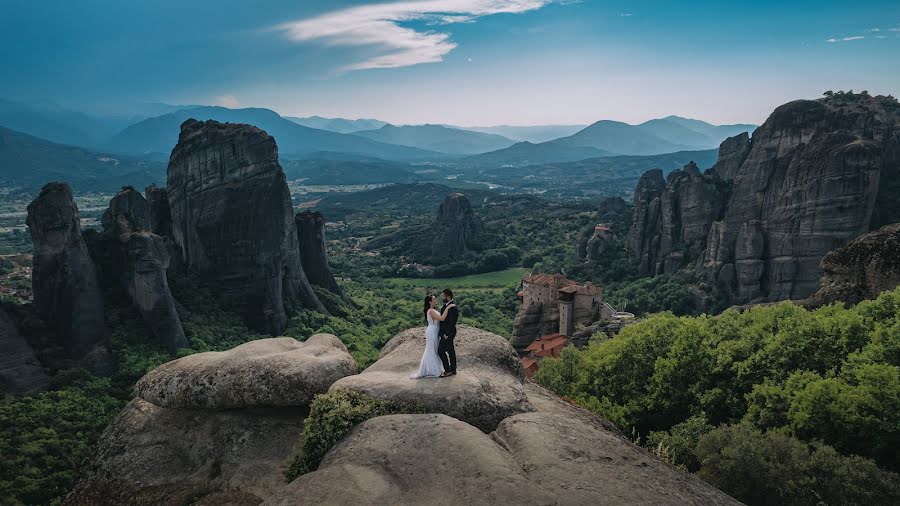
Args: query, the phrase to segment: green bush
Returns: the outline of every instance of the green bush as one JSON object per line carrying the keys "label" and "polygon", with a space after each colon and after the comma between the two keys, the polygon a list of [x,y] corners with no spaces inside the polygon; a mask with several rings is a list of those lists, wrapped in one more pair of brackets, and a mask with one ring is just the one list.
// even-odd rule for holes
{"label": "green bush", "polygon": [[285,473],[286,478],[291,481],[302,475],[316,470],[323,457],[333,446],[339,442],[357,425],[371,418],[388,415],[397,414],[424,413],[424,409],[412,404],[381,400],[368,395],[352,391],[338,390],[330,393],[317,395],[311,405],[310,415],[306,420],[299,444],[299,449]]}
{"label": "green bush", "polygon": [[701,464],[697,474],[703,479],[747,504],[757,505],[882,504],[897,504],[900,499],[900,478],[897,474],[882,470],[871,460],[856,456],[843,456],[827,445],[819,443],[806,444],[792,437],[776,432],[761,432],[747,423],[715,428],[699,438],[694,455]]}

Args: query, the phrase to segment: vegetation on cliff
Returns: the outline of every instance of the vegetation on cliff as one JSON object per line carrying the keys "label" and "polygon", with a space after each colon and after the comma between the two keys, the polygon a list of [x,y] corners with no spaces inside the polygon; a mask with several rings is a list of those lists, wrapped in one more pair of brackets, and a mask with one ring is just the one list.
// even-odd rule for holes
{"label": "vegetation on cliff", "polygon": [[545,361],[535,378],[549,388],[601,414],[654,447],[664,447],[669,458],[748,503],[762,504],[772,500],[785,503],[872,503],[868,494],[878,490],[878,503],[900,497],[898,446],[900,442],[900,288],[849,308],[834,304],[811,312],[788,302],[744,311],[729,310],[717,316],[678,317],[666,312],[624,329],[615,339],[599,342],[582,351],[567,347],[559,359]]}

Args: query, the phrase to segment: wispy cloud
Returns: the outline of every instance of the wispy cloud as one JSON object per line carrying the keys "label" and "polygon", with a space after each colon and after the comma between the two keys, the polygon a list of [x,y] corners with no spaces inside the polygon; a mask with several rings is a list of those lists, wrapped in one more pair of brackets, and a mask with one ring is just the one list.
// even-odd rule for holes
{"label": "wispy cloud", "polygon": [[830,43],[845,42],[865,39],[865,36],[847,36],[849,37],[838,38],[834,38],[834,37],[826,39],[826,42]]}
{"label": "wispy cloud", "polygon": [[213,104],[229,108],[237,108],[241,105],[234,95],[228,94],[218,96],[214,97]]}
{"label": "wispy cloud", "polygon": [[432,30],[418,30],[401,24],[413,22],[420,22],[433,27],[472,22],[480,17],[503,13],[521,13],[542,8],[555,0],[420,0],[387,2],[353,7],[331,12],[314,17],[281,24],[273,28],[284,33],[289,39],[298,42],[319,41],[327,45],[368,47],[375,48],[379,54],[362,61],[345,66],[342,70],[348,71],[377,68],[394,68],[443,61],[443,57],[457,47],[448,33]]}

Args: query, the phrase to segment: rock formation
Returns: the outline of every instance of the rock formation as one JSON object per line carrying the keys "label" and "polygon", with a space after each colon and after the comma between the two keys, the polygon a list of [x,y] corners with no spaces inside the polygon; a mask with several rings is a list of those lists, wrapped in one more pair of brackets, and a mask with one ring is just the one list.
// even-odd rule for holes
{"label": "rock formation", "polygon": [[[574,325],[588,325],[595,321],[597,314],[603,306],[601,288],[589,283],[581,285],[561,275],[538,274],[522,278],[522,289],[519,293],[521,304],[514,321],[510,343],[520,354],[537,339],[542,336],[565,333],[561,319],[561,314],[566,311],[565,306],[571,303],[571,320],[564,323]],[[562,292],[567,292],[566,296],[571,302],[562,304],[560,300]]]}
{"label": "rock formation", "polygon": [[301,263],[309,281],[338,295],[343,295],[341,288],[337,283],[328,265],[326,243],[325,245],[324,226],[325,220],[321,213],[310,211],[306,211],[296,214],[295,220],[300,248]]}
{"label": "rock formation", "polygon": [[439,388],[432,380],[410,381],[409,376],[418,366],[422,352],[422,330],[417,328],[398,334],[383,347],[378,361],[360,374],[346,377],[336,382],[331,388],[357,391],[383,399],[412,402],[464,421],[487,432],[492,430],[506,417],[532,410],[526,398],[523,383],[524,376],[513,349],[503,337],[471,327],[461,325],[455,339],[458,361],[465,372],[453,377],[442,379]]}
{"label": "rock formation", "polygon": [[741,136],[726,140],[720,148],[718,163],[700,179],[686,170],[668,178],[667,184],[661,185],[661,172],[652,170],[642,177],[635,192],[635,206],[629,240],[639,272],[644,275],[667,273],[687,265],[695,265],[737,302],[756,302],[803,298],[816,291],[821,273],[819,262],[825,254],[874,227],[900,219],[900,206],[895,193],[900,185],[900,103],[889,97],[842,93],[815,101],[801,100],[779,106],[749,140]]}
{"label": "rock formation", "polygon": [[300,303],[327,313],[310,286],[301,264],[299,246],[290,195],[283,171],[278,162],[276,141],[260,129],[249,125],[220,123],[212,120],[204,122],[190,119],[182,124],[178,142],[171,155],[168,170],[167,196],[173,224],[173,235],[187,269],[213,282],[224,301],[239,311],[248,326],[276,335],[286,327],[286,308]]}
{"label": "rock formation", "polygon": [[210,352],[191,355],[163,364],[146,375],[135,385],[135,392],[141,398],[158,406],[169,408],[223,409],[256,406],[301,406],[310,403],[314,395],[326,391],[336,380],[356,373],[356,363],[338,338],[328,334],[317,334],[302,342],[286,337],[266,339],[245,343],[225,352]]}
{"label": "rock formation", "polygon": [[35,355],[34,351],[19,331],[14,322],[4,310],[0,308],[0,398],[5,394],[22,394],[38,391],[46,387],[50,381],[49,377]]}
{"label": "rock formation", "polygon": [[166,272],[170,261],[169,251],[163,238],[151,232],[153,217],[152,208],[141,194],[132,187],[126,187],[114,196],[102,218],[104,240],[99,248],[95,248],[94,256],[108,259],[107,270],[103,274],[106,283],[118,283],[125,291],[158,343],[162,345],[171,353],[189,346],[169,288]]}
{"label": "rock formation", "polygon": [[[284,472],[299,439],[312,395],[324,392],[340,370],[349,375],[355,371],[355,362],[335,336],[318,335],[301,344],[289,338],[266,339],[247,343],[227,352],[196,354],[166,364],[150,373],[138,384],[139,395],[129,403],[104,432],[96,449],[84,466],[78,483],[64,503],[73,505],[124,504],[257,504],[285,486]],[[149,402],[145,398],[168,405],[180,408],[165,407]]]}
{"label": "rock formation", "polygon": [[431,242],[431,255],[438,262],[459,257],[478,242],[483,231],[483,225],[481,220],[474,212],[468,197],[460,193],[454,193],[446,197],[439,208],[437,216],[431,227],[433,238]]}
{"label": "rock formation", "polygon": [[693,161],[681,170],[672,171],[663,183],[661,170],[647,172],[640,180],[635,195],[635,215],[629,235],[629,245],[636,255],[639,273],[644,276],[675,272],[682,267],[688,259],[700,257],[706,246],[706,239],[711,223],[721,215],[727,196],[727,185],[712,170],[703,175]]}
{"label": "rock formation", "polygon": [[339,379],[331,388],[353,388],[384,398],[409,400],[432,407],[435,413],[375,417],[358,425],[326,454],[317,470],[285,484],[283,472],[294,453],[309,408],[304,404],[328,382],[351,359],[335,336],[313,336],[307,343],[317,350],[285,345],[285,338],[254,341],[224,353],[206,353],[181,359],[151,372],[139,385],[139,393],[106,430],[65,505],[104,504],[452,504],[739,504],[717,489],[665,463],[623,437],[609,422],[522,378],[522,371],[504,338],[466,326],[459,335],[462,366],[458,377],[412,381],[407,378],[421,354],[421,328],[401,332],[384,347],[380,360],[362,374]]}
{"label": "rock formation", "polygon": [[68,184],[55,182],[44,186],[36,199],[28,205],[27,224],[33,241],[33,267],[32,278],[34,302],[37,313],[54,332],[61,345],[76,358],[84,357],[104,336],[105,331],[103,302],[96,269],[81,235],[80,216]]}
{"label": "rock formation", "polygon": [[162,237],[172,237],[172,219],[168,201],[166,189],[154,186],[150,186],[145,189],[145,198],[149,207],[149,230],[154,233]]}
{"label": "rock formation", "polygon": [[815,307],[836,302],[842,302],[849,305],[856,304],[862,300],[875,298],[883,291],[890,290],[900,285],[900,224],[886,226],[857,238],[846,245],[825,255],[821,263],[823,274],[819,290],[802,303],[809,307]]}

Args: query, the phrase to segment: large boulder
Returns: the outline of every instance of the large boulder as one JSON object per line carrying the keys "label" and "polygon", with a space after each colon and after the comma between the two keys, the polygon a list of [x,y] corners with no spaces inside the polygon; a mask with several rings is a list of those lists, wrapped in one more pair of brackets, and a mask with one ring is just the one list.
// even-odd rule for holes
{"label": "large boulder", "polygon": [[805,306],[812,307],[837,302],[853,305],[863,300],[875,298],[882,292],[900,286],[900,224],[892,224],[884,227],[855,239],[843,247],[828,253],[822,260],[821,265],[823,273],[819,290],[803,302]]}
{"label": "large boulder", "polygon": [[523,372],[513,349],[506,339],[486,331],[463,325],[458,328],[455,343],[459,367],[457,375],[445,378],[410,379],[409,376],[417,370],[424,348],[424,328],[409,329],[397,335],[385,345],[378,360],[359,375],[345,377],[332,385],[331,390],[343,389],[357,391],[383,399],[416,403],[436,412],[445,414],[473,425],[486,432],[493,430],[504,418],[533,409],[527,399],[523,384]]}
{"label": "large boulder", "polygon": [[102,219],[104,229],[103,240],[94,253],[95,258],[106,258],[106,267],[103,276],[107,284],[117,284],[122,288],[138,311],[157,342],[171,353],[189,346],[168,285],[167,272],[170,261],[170,255],[165,239],[150,231],[152,224],[152,209],[143,195],[132,187],[126,187],[114,196]]}
{"label": "large boulder", "polygon": [[232,504],[257,504],[285,485],[284,471],[295,452],[313,396],[326,391],[332,382],[343,375],[356,373],[356,363],[337,338],[331,335],[319,334],[302,343],[290,338],[273,338],[246,343],[226,352],[199,353],[164,364],[146,375],[136,386],[137,395],[105,430],[95,451],[85,463],[78,483],[65,502],[69,504],[194,504],[209,505]]}
{"label": "large boulder", "polygon": [[300,477],[266,501],[266,505],[311,504],[488,504],[492,505],[535,504],[672,504],[723,505],[740,503],[700,480],[673,468],[616,434],[569,416],[533,413],[506,418],[493,434],[487,435],[462,422],[443,415],[395,415],[374,418],[361,424],[327,454],[316,471]]}
{"label": "large boulder", "polygon": [[34,392],[44,388],[49,384],[50,379],[35,354],[32,348],[21,334],[12,318],[4,310],[0,308],[0,397],[5,394],[21,394]]}
{"label": "large boulder", "polygon": [[300,406],[308,404],[316,394],[326,391],[338,379],[356,373],[356,362],[339,339],[331,334],[317,334],[302,342],[286,337],[264,339],[245,343],[227,351],[198,353],[163,364],[140,379],[135,386],[137,396],[156,405],[169,408],[225,409],[258,406]]}
{"label": "large boulder", "polygon": [[37,313],[53,331],[61,345],[75,358],[82,358],[102,341],[105,333],[104,308],[97,271],[82,237],[79,212],[69,185],[54,181],[44,186],[36,199],[28,205],[26,222],[32,237],[33,247],[33,260],[32,281],[34,302]]}
{"label": "large boulder", "polygon": [[222,411],[167,409],[135,397],[104,431],[94,452],[82,467],[79,480],[63,504],[71,505],[136,505],[177,504],[219,505],[257,504],[285,485],[283,473],[299,439],[308,411],[307,407],[243,409]]}
{"label": "large boulder", "polygon": [[171,154],[168,169],[167,197],[172,220],[173,237],[182,254],[184,265],[188,270],[210,280],[226,304],[236,308],[249,327],[275,335],[281,334],[287,323],[286,307],[301,304],[327,313],[311,287],[301,264],[299,246],[290,193],[278,157],[275,140],[259,128],[248,125],[189,119],[182,124],[178,142]]}

